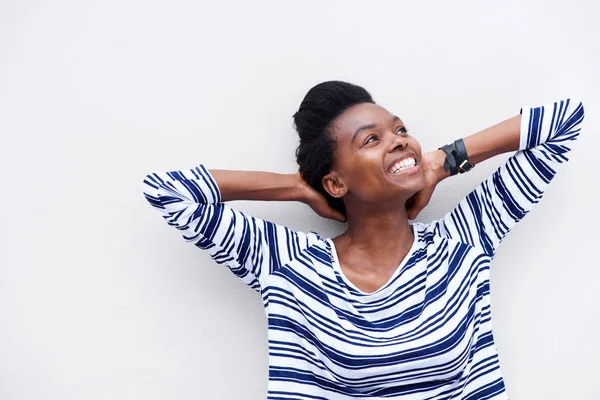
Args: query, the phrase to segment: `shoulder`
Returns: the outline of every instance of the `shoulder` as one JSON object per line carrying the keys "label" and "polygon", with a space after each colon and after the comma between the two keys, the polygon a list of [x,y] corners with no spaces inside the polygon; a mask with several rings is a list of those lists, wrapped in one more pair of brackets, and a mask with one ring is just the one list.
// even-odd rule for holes
{"label": "shoulder", "polygon": [[418,239],[424,243],[424,245],[428,247],[428,253],[437,252],[443,248],[447,251],[451,249],[463,248],[472,252],[480,253],[483,255],[487,255],[484,249],[465,242],[458,238],[454,238],[444,233],[443,220],[434,220],[426,223],[414,223],[415,233],[416,235],[418,231]]}

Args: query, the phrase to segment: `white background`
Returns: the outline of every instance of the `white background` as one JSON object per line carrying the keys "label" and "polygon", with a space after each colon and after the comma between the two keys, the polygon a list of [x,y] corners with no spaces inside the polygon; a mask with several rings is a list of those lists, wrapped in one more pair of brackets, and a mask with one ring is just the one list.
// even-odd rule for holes
{"label": "white background", "polygon": [[[202,162],[209,168],[245,169],[292,173],[297,170],[293,153],[298,143],[291,118],[309,88],[323,80],[343,79],[366,87],[378,103],[399,115],[427,151],[517,114],[521,105],[535,106],[569,96],[580,97],[586,106],[586,125],[568,163],[552,182],[542,202],[506,237],[493,264],[492,295],[495,336],[510,399],[598,399],[600,300],[598,181],[600,84],[599,7],[596,1],[512,1],[496,2],[337,1],[167,2],[133,0],[75,1],[8,0],[0,3],[0,163],[0,400],[109,399],[265,399],[268,385],[266,322],[259,296],[168,227],[141,195],[141,181],[148,172],[188,168]],[[305,204],[235,202],[232,206],[292,228],[335,236],[344,225],[318,218]],[[479,165],[471,173],[443,181],[419,221],[438,219],[508,157],[507,153]]]}

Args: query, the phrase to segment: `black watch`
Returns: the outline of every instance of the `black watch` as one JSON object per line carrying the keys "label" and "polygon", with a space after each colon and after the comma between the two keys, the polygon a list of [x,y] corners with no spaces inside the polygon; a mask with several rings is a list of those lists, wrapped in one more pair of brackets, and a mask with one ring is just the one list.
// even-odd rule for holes
{"label": "black watch", "polygon": [[462,139],[458,139],[453,142],[453,144],[448,144],[439,148],[444,151],[447,155],[444,162],[444,169],[446,172],[450,171],[451,175],[455,175],[458,173],[464,173],[469,171],[475,166],[468,161],[466,149]]}
{"label": "black watch", "polygon": [[474,168],[474,164],[470,163],[467,157],[468,157],[467,152],[462,139],[454,140],[454,146],[456,150],[456,154],[455,157],[457,161],[458,167],[461,173],[467,172]]}

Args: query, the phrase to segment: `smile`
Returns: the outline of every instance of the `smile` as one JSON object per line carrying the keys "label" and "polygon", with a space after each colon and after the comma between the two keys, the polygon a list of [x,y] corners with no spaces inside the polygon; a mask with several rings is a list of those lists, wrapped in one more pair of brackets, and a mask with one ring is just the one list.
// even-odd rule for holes
{"label": "smile", "polygon": [[413,156],[411,156],[398,161],[388,168],[388,172],[392,174],[399,174],[404,172],[408,172],[413,170],[417,170],[418,168],[416,160]]}

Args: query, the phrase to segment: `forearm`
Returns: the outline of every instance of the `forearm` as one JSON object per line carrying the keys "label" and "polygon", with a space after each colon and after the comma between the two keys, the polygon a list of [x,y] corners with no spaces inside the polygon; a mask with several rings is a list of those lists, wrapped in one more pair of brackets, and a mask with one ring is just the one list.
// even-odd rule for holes
{"label": "forearm", "polygon": [[[469,161],[475,165],[479,163],[495,156],[507,152],[519,150],[520,135],[521,115],[517,115],[488,128],[464,138],[463,139],[464,144],[467,151]],[[435,152],[436,167],[441,181],[450,176],[450,172],[444,171],[443,165],[446,154],[442,149]]]}
{"label": "forearm", "polygon": [[269,172],[255,171],[245,171],[221,170],[211,169],[210,172],[217,184],[221,193],[221,201],[244,200],[279,201],[303,201],[306,194],[305,188],[297,174],[282,174]]}

